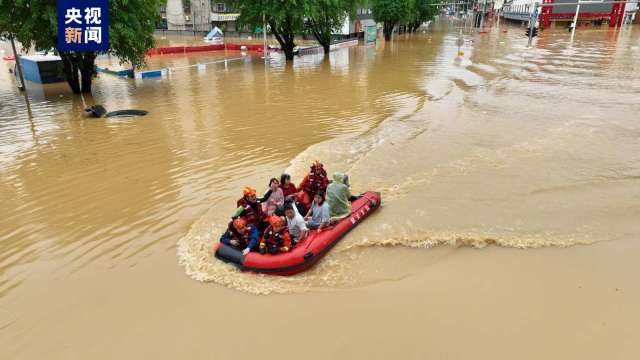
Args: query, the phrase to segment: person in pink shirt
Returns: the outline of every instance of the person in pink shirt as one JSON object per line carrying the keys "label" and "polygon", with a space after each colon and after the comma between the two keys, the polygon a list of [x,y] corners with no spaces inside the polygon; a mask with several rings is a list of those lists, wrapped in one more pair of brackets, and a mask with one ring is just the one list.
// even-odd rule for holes
{"label": "person in pink shirt", "polygon": [[262,203],[263,211],[269,216],[273,215],[277,208],[283,206],[285,198],[279,182],[276,178],[272,178],[269,183],[269,193]]}

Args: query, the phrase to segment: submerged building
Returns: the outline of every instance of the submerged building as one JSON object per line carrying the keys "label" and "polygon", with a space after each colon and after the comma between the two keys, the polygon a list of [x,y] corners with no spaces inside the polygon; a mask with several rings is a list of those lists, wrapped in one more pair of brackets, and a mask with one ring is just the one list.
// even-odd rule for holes
{"label": "submerged building", "polygon": [[376,27],[377,25],[373,18],[373,13],[371,9],[367,7],[362,8],[357,8],[355,16],[351,15],[346,16],[343,25],[337,32],[335,35],[338,37],[347,38],[359,37],[362,38],[364,37],[365,29],[369,27]]}
{"label": "submerged building", "polygon": [[[621,26],[624,16],[625,3],[606,3],[595,3],[581,4],[578,16],[578,22],[608,23],[610,27]],[[538,19],[542,28],[550,27],[553,22],[572,22],[577,9],[577,4],[578,0],[542,0]],[[528,22],[535,8],[534,3],[530,0],[511,0],[504,3],[501,14],[504,19]]]}
{"label": "submerged building", "polygon": [[182,0],[167,0],[166,4],[161,10],[161,14],[165,28],[169,30],[187,30],[187,24],[190,20],[190,8],[185,7]]}
{"label": "submerged building", "polygon": [[216,26],[226,32],[230,32],[239,31],[237,24],[237,20],[240,15],[235,9],[225,2],[213,0],[212,3],[212,8],[210,16],[210,19],[212,26]]}
{"label": "submerged building", "polygon": [[638,3],[626,3],[624,15],[624,20],[622,20],[626,23],[637,23],[640,18],[636,15],[638,15]]}
{"label": "submerged building", "polygon": [[164,28],[168,30],[207,32],[216,26],[224,31],[236,31],[236,20],[240,15],[224,1],[212,0],[167,0],[166,4],[161,10],[161,15],[163,20]]}

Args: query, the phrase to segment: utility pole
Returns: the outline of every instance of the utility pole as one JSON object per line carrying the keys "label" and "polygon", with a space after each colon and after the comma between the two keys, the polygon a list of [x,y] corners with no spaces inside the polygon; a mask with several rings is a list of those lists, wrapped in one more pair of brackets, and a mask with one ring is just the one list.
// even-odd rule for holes
{"label": "utility pole", "polygon": [[472,24],[472,28],[475,29],[479,26],[478,25],[479,21],[478,20],[480,15],[479,12],[479,4],[478,0],[473,0],[473,7]]}
{"label": "utility pole", "polygon": [[580,9],[580,4],[581,0],[578,0],[578,2],[572,25],[571,40],[572,41],[573,41],[577,25],[578,17]]}
{"label": "utility pole", "polygon": [[457,56],[460,57],[464,55],[464,54],[462,51],[462,47],[464,44],[463,31],[464,30],[460,29],[459,35],[456,43],[458,47],[458,51]]}
{"label": "utility pole", "polygon": [[16,50],[15,42],[13,36],[11,36],[10,39],[14,56],[14,57],[16,64],[17,71],[20,79],[21,85],[19,88],[22,91],[26,91],[26,89],[22,68],[20,61],[20,58]]}
{"label": "utility pole", "polygon": [[11,35],[10,39],[12,47],[14,53],[14,57],[16,64],[16,68],[18,72],[21,84],[18,87],[20,91],[22,91],[24,96],[27,107],[27,110],[31,124],[32,131],[35,135],[35,130],[33,123],[31,119],[32,115],[30,104],[26,87],[23,74],[22,67],[20,62],[20,58],[17,52],[13,35]]}
{"label": "utility pole", "polygon": [[483,0],[482,10],[481,14],[480,25],[480,31],[482,31],[484,27],[485,16],[486,10],[486,6],[487,0]]}
{"label": "utility pole", "polygon": [[532,42],[533,34],[537,17],[539,3],[536,2],[530,15],[529,25],[528,42],[528,47],[532,47]]}
{"label": "utility pole", "polygon": [[263,12],[263,52],[265,63],[268,61],[267,42],[267,33],[266,26],[265,15]]}

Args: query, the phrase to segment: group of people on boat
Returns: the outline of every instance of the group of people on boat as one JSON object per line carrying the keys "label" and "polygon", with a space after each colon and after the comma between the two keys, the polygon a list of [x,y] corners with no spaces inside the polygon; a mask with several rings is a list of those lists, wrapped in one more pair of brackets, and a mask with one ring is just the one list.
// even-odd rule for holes
{"label": "group of people on boat", "polygon": [[223,244],[240,249],[245,255],[252,251],[273,254],[288,252],[307,236],[310,230],[319,231],[351,214],[351,202],[359,197],[350,194],[348,175],[338,172],[334,173],[332,181],[330,181],[322,163],[316,161],[310,166],[310,170],[304,177],[298,187],[292,184],[290,174],[282,174],[279,180],[273,177],[269,182],[269,188],[263,197],[257,197],[256,189],[248,186],[243,189],[243,196],[237,202],[237,208],[220,240]]}

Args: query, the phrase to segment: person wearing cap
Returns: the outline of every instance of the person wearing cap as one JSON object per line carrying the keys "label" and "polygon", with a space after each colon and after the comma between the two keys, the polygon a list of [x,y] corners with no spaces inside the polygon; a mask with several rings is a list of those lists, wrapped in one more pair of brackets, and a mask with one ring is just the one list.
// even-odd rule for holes
{"label": "person wearing cap", "polygon": [[255,225],[258,229],[262,229],[265,216],[261,205],[256,196],[256,190],[249,186],[248,186],[243,189],[243,197],[237,201],[237,209],[232,218],[242,217],[250,224]]}
{"label": "person wearing cap", "polygon": [[242,218],[237,218],[229,223],[227,229],[220,238],[220,242],[228,246],[234,247],[238,249],[242,249],[244,256],[253,250],[254,251],[258,249],[259,239],[259,234],[257,229],[253,224],[248,224],[246,220]]}
{"label": "person wearing cap", "polygon": [[283,252],[288,252],[291,248],[291,237],[283,219],[277,216],[271,216],[269,219],[269,226],[265,231],[259,245],[259,250],[262,255],[268,253],[274,255]]}
{"label": "person wearing cap", "polygon": [[330,211],[328,203],[325,201],[325,197],[323,192],[319,192],[315,194],[315,196],[310,209],[305,217],[306,225],[309,229],[321,229],[330,223]]}
{"label": "person wearing cap", "polygon": [[323,167],[323,164],[316,160],[310,167],[310,171],[303,179],[299,187],[300,190],[296,199],[305,206],[305,210],[309,208],[315,194],[320,192],[324,194],[329,183],[327,174]]}

